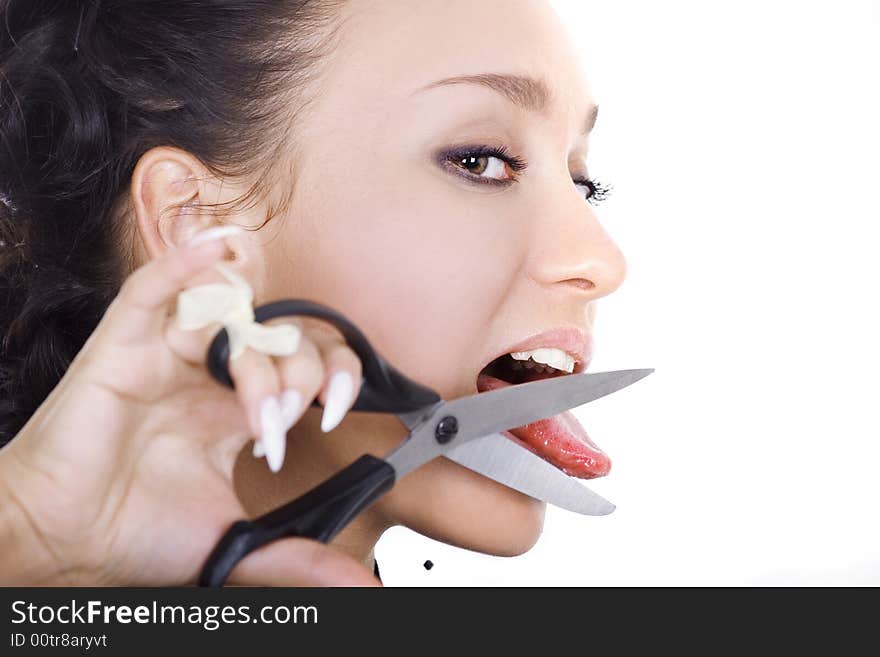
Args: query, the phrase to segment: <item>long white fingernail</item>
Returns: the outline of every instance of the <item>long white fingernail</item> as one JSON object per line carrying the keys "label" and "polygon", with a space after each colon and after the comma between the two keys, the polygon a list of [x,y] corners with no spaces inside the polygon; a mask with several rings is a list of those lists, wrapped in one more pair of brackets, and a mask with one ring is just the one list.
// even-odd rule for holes
{"label": "long white fingernail", "polygon": [[281,415],[281,408],[277,397],[272,396],[262,400],[260,409],[261,429],[261,439],[270,471],[277,473],[281,469],[284,459],[286,444],[286,435]]}
{"label": "long white fingernail", "polygon": [[303,399],[302,395],[297,389],[286,389],[281,396],[281,411],[282,423],[286,430],[289,430],[299,415],[302,407]]}
{"label": "long white fingernail", "polygon": [[346,370],[340,370],[331,377],[321,422],[321,428],[323,432],[329,432],[340,423],[347,411],[352,397],[353,383],[351,375]]}
{"label": "long white fingernail", "polygon": [[185,243],[188,247],[196,246],[205,242],[241,233],[243,230],[239,225],[231,225],[219,226],[206,229],[197,233],[187,240]]}
{"label": "long white fingernail", "polygon": [[255,458],[260,458],[265,456],[265,450],[261,440],[255,440],[253,446],[252,453]]}

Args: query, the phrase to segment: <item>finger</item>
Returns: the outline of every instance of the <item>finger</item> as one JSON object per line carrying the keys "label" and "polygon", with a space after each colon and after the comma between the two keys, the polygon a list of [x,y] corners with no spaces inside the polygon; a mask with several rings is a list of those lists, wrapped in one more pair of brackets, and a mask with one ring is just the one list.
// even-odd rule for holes
{"label": "finger", "polygon": [[[181,328],[177,315],[167,317],[164,331],[166,343],[175,355],[187,363],[194,365],[207,365],[207,354],[211,343],[223,327],[221,322],[214,322],[199,329]],[[289,319],[284,323],[299,326],[298,319]],[[278,322],[272,321],[264,324],[271,325]]]}
{"label": "finger", "polygon": [[212,228],[197,234],[193,239],[198,241],[170,248],[166,253],[135,270],[124,282],[115,298],[108,308],[99,328],[104,336],[119,344],[146,340],[161,335],[168,313],[169,306],[194,277],[216,262],[225,251],[224,238],[243,232],[240,227],[231,225]]}
{"label": "finger", "polygon": [[324,432],[332,431],[341,421],[354,404],[361,390],[363,382],[363,368],[359,357],[347,344],[341,332],[331,324],[318,318],[305,317],[300,318],[304,333],[317,346],[324,364],[325,373],[318,400],[324,408],[321,425]]}
{"label": "finger", "polygon": [[351,556],[314,540],[302,538],[289,538],[273,542],[251,553],[235,566],[229,577],[228,584],[242,586],[308,586],[319,587],[342,586],[382,586],[378,579]]}
{"label": "finger", "polygon": [[307,335],[303,335],[297,352],[289,356],[275,358],[281,381],[281,385],[284,391],[282,395],[282,417],[288,429],[295,424],[318,394],[324,381],[324,367],[319,350],[311,339]]}
{"label": "finger", "polygon": [[324,408],[321,424],[322,431],[330,432],[340,423],[359,395],[363,380],[361,360],[353,350],[341,339],[326,333],[323,338],[316,338],[316,343],[321,355],[325,372],[321,391],[318,398]]}
{"label": "finger", "polygon": [[164,339],[170,350],[180,359],[192,365],[207,366],[207,355],[210,344],[223,327],[222,322],[214,322],[199,329],[182,329],[178,323],[176,315],[167,317],[164,332]]}
{"label": "finger", "polygon": [[281,383],[277,369],[271,357],[247,347],[237,358],[230,358],[229,363],[230,376],[234,383],[237,396],[246,412],[253,435],[263,446],[270,469],[274,472],[278,472],[283,464],[286,448],[286,434],[288,427],[283,420],[280,401]]}

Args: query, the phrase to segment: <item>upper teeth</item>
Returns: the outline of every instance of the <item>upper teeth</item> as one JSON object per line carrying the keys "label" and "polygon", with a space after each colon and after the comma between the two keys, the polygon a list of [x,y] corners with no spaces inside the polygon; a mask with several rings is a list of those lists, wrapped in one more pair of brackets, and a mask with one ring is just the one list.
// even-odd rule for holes
{"label": "upper teeth", "polygon": [[557,348],[541,348],[533,350],[511,353],[512,358],[519,361],[526,361],[531,359],[536,362],[545,364],[560,370],[572,373],[575,365],[575,358],[569,354]]}

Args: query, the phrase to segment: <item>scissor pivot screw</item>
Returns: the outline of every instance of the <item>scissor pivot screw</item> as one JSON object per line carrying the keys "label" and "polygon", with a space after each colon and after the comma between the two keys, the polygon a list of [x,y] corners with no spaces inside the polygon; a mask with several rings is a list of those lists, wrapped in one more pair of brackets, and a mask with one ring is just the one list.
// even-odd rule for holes
{"label": "scissor pivot screw", "polygon": [[440,444],[444,444],[452,440],[458,432],[458,422],[456,417],[452,416],[446,416],[436,425],[435,434],[436,439]]}

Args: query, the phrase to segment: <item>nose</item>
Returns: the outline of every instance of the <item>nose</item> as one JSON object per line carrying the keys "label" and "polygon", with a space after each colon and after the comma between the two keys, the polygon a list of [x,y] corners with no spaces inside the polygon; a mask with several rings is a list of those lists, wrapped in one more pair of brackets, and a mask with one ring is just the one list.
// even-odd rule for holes
{"label": "nose", "polygon": [[543,210],[538,212],[532,226],[528,260],[530,277],[541,285],[565,289],[590,301],[608,295],[622,285],[628,266],[622,252],[600,223],[592,207],[569,181],[569,187],[562,195],[556,189],[555,200],[538,204]]}

